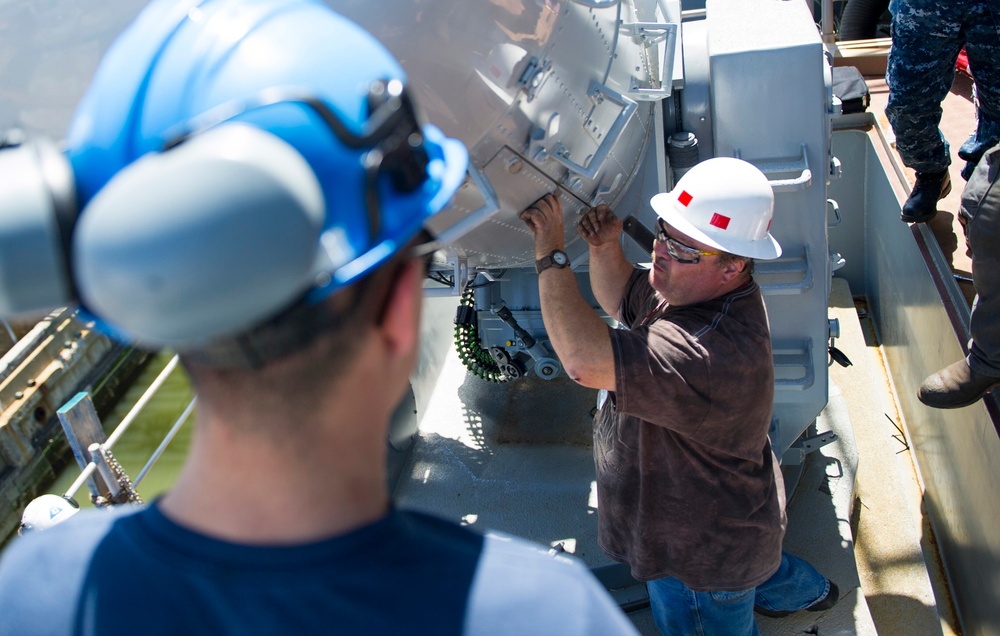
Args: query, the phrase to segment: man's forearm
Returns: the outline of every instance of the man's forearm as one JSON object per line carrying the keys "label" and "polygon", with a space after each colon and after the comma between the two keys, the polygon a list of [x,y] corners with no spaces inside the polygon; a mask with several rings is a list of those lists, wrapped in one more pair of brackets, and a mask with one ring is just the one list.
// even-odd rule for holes
{"label": "man's forearm", "polygon": [[590,261],[589,277],[593,293],[604,311],[618,321],[619,315],[620,303],[629,279],[635,267],[625,257],[620,245],[615,242],[597,247],[591,246],[589,251]]}
{"label": "man's forearm", "polygon": [[569,269],[550,268],[542,272],[539,278],[539,289],[543,319],[551,344],[570,378],[581,385],[593,388],[615,389],[614,360],[608,326],[585,300],[580,292],[574,273]]}

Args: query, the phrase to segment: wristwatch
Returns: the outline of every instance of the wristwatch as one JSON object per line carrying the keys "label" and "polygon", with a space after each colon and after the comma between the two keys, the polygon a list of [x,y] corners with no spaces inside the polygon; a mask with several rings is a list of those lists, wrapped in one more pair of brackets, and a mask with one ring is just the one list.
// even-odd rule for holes
{"label": "wristwatch", "polygon": [[541,274],[542,271],[551,267],[564,268],[569,265],[569,260],[567,254],[560,250],[554,250],[552,253],[536,261],[535,266],[537,274]]}

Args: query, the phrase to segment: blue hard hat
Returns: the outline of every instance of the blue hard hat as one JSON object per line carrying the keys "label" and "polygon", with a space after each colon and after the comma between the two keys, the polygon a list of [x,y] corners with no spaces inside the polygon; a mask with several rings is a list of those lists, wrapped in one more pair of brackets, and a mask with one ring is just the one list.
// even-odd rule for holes
{"label": "blue hard hat", "polygon": [[64,149],[73,172],[80,211],[71,245],[72,271],[82,307],[112,331],[140,344],[188,348],[259,324],[299,300],[314,304],[371,272],[411,241],[430,218],[445,206],[464,179],[469,155],[460,142],[448,139],[433,126],[420,124],[405,90],[406,75],[391,54],[367,32],[316,0],[157,0],[150,5],[108,51],[71,122]]}

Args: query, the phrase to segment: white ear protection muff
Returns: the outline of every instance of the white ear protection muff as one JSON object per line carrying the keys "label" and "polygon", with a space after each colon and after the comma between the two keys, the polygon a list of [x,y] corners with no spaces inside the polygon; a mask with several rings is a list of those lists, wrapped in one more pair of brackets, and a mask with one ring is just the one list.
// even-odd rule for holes
{"label": "white ear protection muff", "polygon": [[330,255],[320,239],[326,211],[321,187],[308,163],[294,148],[276,136],[249,125],[230,122],[194,136],[165,152],[148,154],[122,170],[78,213],[71,165],[53,143],[43,139],[26,140],[20,132],[7,133],[0,150],[0,316],[28,318],[80,301],[87,310],[130,336],[134,343],[151,348],[193,346],[267,319],[286,307],[315,283],[316,276],[330,270]]}
{"label": "white ear protection muff", "polygon": [[290,145],[274,135],[245,124],[227,123],[192,137],[165,152],[147,154],[115,175],[88,204],[77,222],[72,241],[72,268],[82,304],[98,316],[113,318],[115,326],[125,331],[138,344],[151,347],[190,347],[270,318],[312,286],[319,271],[330,269],[320,242],[326,208],[320,185],[306,160]]}
{"label": "white ear protection muff", "polygon": [[71,168],[67,160],[53,143],[45,139],[29,140],[19,131],[8,131],[0,136],[0,233],[0,315],[16,318],[36,317],[54,309],[69,305],[74,299],[73,285],[68,268],[67,250],[76,215],[76,197]]}

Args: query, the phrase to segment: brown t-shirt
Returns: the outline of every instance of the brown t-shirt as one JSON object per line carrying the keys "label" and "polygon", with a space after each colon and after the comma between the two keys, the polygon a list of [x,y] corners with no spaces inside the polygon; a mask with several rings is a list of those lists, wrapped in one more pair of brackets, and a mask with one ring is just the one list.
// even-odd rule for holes
{"label": "brown t-shirt", "polygon": [[773,365],[767,317],[759,287],[753,282],[725,296],[695,305],[657,308],[660,300],[648,283],[648,270],[636,270],[629,282],[622,302],[621,321],[628,329],[610,329],[618,384],[595,418],[594,444],[598,491],[599,545],[611,558],[630,564],[633,577],[642,581],[674,576],[696,591],[749,589],[767,580],[779,566],[785,522],[783,482],[768,437],[774,397]]}

